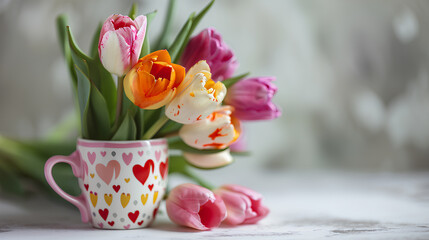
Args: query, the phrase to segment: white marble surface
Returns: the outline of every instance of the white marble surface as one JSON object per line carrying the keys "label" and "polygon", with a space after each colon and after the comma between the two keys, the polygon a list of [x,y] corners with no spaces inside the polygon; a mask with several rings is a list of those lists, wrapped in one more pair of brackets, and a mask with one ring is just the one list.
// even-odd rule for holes
{"label": "white marble surface", "polygon": [[248,178],[248,184],[264,194],[266,203],[272,210],[271,215],[256,225],[241,226],[233,228],[225,226],[205,232],[200,232],[177,226],[170,222],[164,213],[159,215],[151,228],[136,230],[98,230],[80,222],[80,218],[77,211],[41,197],[19,200],[4,197],[0,197],[0,239],[89,239],[93,240],[120,239],[429,239],[429,173],[344,173],[334,172],[302,173],[292,172],[279,174],[259,175]]}

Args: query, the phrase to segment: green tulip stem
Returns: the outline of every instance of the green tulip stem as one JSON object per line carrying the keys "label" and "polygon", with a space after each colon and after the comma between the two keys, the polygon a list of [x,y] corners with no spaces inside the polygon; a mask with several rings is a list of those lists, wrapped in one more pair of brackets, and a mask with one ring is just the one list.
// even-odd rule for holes
{"label": "green tulip stem", "polygon": [[116,129],[118,128],[120,123],[119,123],[122,110],[122,105],[124,88],[123,84],[124,78],[124,76],[118,76],[117,96],[116,113],[115,118],[114,129]]}
{"label": "green tulip stem", "polygon": [[143,135],[142,140],[147,140],[152,138],[163,126],[167,123],[169,119],[165,114],[161,114],[160,118],[149,128],[147,132]]}
{"label": "green tulip stem", "polygon": [[187,170],[179,172],[181,173],[187,177],[191,179],[197,183],[199,185],[210,190],[214,190],[215,188],[214,186],[209,183],[208,183],[193,173],[188,170]]}

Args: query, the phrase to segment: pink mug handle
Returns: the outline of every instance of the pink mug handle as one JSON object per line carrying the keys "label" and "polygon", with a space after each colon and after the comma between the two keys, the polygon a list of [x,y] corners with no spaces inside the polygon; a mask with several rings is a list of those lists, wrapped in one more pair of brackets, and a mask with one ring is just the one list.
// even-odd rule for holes
{"label": "pink mug handle", "polygon": [[91,216],[88,208],[87,207],[85,198],[83,192],[79,197],[72,196],[64,192],[56,183],[52,175],[52,169],[55,164],[62,162],[66,163],[71,165],[74,176],[78,178],[82,176],[83,172],[80,166],[80,162],[79,153],[76,151],[69,156],[63,156],[59,155],[49,158],[46,163],[44,169],[45,176],[48,183],[55,192],[60,196],[77,207],[80,210],[82,222],[87,223]]}

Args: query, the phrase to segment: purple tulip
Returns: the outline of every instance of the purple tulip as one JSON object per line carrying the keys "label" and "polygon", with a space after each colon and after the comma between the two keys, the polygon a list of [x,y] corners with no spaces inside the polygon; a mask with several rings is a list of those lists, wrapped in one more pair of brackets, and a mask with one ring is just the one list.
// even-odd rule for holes
{"label": "purple tulip", "polygon": [[271,100],[278,88],[271,82],[276,79],[274,77],[258,77],[241,80],[229,88],[224,102],[225,103],[234,107],[235,108],[234,115],[241,120],[264,120],[277,118],[281,115],[281,111],[277,107]]}
{"label": "purple tulip", "polygon": [[101,30],[100,35],[98,48],[100,60],[105,68],[111,73],[120,76],[122,76],[128,72],[137,62],[140,54],[144,39],[146,30],[146,22],[147,24],[146,16],[141,15],[132,20],[129,16],[115,15],[111,15],[104,23]]}
{"label": "purple tulip", "polygon": [[180,61],[180,65],[184,66],[187,69],[189,69],[200,60],[206,60],[211,70],[213,80],[217,81],[221,81],[232,76],[235,70],[238,66],[238,63],[234,54],[222,39],[221,35],[213,28],[207,28],[191,39],[185,49]]}

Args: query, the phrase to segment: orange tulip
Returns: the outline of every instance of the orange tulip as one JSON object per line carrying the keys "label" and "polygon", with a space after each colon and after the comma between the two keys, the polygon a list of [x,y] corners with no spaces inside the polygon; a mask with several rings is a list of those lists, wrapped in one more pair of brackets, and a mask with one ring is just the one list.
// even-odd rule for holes
{"label": "orange tulip", "polygon": [[171,101],[177,93],[178,88],[182,89],[184,84],[185,70],[183,66],[171,63],[171,58],[169,54],[166,50],[160,50],[149,54],[140,59],[137,63],[126,75],[124,81],[124,91],[129,100],[139,107],[145,109],[158,109]]}

